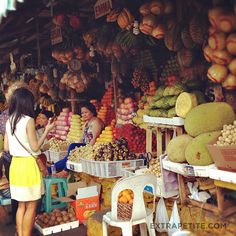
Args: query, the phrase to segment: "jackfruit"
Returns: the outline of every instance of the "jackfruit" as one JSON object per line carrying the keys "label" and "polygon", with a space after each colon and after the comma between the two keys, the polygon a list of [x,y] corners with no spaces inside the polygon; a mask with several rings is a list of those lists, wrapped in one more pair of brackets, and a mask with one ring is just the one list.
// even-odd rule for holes
{"label": "jackfruit", "polygon": [[203,133],[215,131],[220,130],[222,129],[224,124],[231,124],[235,119],[235,114],[231,106],[228,104],[224,102],[213,102],[211,103],[206,103],[199,105],[195,107],[189,112],[187,113],[184,126],[187,133],[192,136],[195,137]]}
{"label": "jackfruit", "polygon": [[213,163],[213,161],[207,149],[206,144],[218,138],[221,133],[221,131],[215,131],[213,132],[203,133],[199,135],[190,142],[187,146],[185,150],[185,157],[187,161],[190,165],[203,166],[209,165]]}
{"label": "jackfruit", "polygon": [[198,105],[197,98],[195,94],[191,93],[183,92],[178,97],[176,101],[175,108],[176,114],[180,117],[185,118],[188,112],[194,108],[194,107]]}
{"label": "jackfruit", "polygon": [[166,148],[168,158],[170,161],[179,163],[186,162],[185,154],[185,150],[187,146],[193,138],[189,135],[185,134],[178,136],[174,138],[171,140],[170,141],[167,146],[167,150]]}

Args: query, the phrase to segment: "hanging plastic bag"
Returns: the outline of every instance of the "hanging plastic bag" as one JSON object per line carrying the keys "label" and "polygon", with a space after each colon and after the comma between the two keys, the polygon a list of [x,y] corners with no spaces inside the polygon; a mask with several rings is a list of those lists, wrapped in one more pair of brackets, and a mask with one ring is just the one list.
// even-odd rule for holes
{"label": "hanging plastic bag", "polygon": [[156,231],[161,232],[167,232],[167,225],[169,221],[169,219],[167,211],[163,197],[162,199],[161,197],[157,205],[156,210],[155,223],[155,227]]}
{"label": "hanging plastic bag", "polygon": [[176,201],[175,200],[174,205],[172,211],[171,217],[169,222],[168,233],[169,236],[172,236],[173,233],[179,231],[181,231],[181,227],[180,218],[178,210]]}

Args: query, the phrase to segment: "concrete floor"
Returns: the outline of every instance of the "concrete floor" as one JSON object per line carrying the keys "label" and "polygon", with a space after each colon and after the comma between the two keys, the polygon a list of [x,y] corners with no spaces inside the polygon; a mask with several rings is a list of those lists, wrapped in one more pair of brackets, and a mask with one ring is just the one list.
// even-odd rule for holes
{"label": "concrete floor", "polygon": [[[0,236],[14,236],[15,234],[15,224],[11,221],[11,217],[10,208],[5,206],[6,207],[0,206]],[[87,228],[82,224],[77,228],[66,231],[61,231],[63,232],[53,234],[53,236],[87,236]],[[42,236],[42,234],[36,229],[34,229],[32,235],[33,236]]]}

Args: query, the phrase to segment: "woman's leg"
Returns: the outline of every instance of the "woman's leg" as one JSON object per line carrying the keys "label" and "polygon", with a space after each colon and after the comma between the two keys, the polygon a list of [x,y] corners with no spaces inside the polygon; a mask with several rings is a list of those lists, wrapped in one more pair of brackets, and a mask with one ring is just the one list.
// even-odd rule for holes
{"label": "woman's leg", "polygon": [[37,206],[38,201],[30,201],[25,203],[26,205],[26,210],[23,219],[23,236],[30,236],[32,231],[35,219]]}
{"label": "woman's leg", "polygon": [[16,224],[18,236],[23,236],[23,218],[25,214],[26,208],[26,203],[24,202],[18,202],[18,206],[16,214]]}

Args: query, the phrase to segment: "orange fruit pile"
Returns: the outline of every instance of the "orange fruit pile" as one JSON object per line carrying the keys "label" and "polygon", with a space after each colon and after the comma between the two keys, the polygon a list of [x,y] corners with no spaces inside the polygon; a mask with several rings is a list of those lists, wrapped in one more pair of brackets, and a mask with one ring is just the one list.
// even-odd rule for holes
{"label": "orange fruit pile", "polygon": [[133,196],[133,191],[129,189],[126,189],[121,192],[120,193],[118,197],[118,202],[121,203],[127,203],[132,204],[133,202],[134,194]]}

